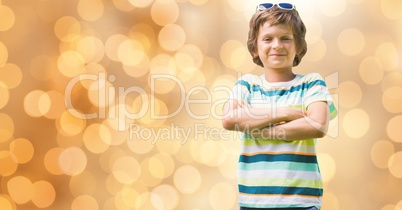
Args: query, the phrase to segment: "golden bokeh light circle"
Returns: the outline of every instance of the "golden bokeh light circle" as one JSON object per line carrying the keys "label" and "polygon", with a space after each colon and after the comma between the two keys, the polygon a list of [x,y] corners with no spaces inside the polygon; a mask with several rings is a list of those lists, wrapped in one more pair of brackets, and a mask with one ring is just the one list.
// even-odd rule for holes
{"label": "golden bokeh light circle", "polygon": [[388,136],[391,140],[395,142],[402,143],[402,134],[401,129],[402,119],[402,115],[398,115],[393,117],[388,121],[388,122],[386,126],[386,131]]}
{"label": "golden bokeh light circle", "polygon": [[150,197],[152,205],[156,208],[159,209],[175,209],[179,203],[180,199],[179,193],[177,191],[173,186],[165,184],[157,186],[153,189]]}
{"label": "golden bokeh light circle", "polygon": [[149,159],[149,170],[150,174],[156,178],[161,179],[167,178],[168,177],[174,172],[175,168],[175,163],[171,156],[167,154],[162,153],[158,153],[154,155]]}
{"label": "golden bokeh light circle", "polygon": [[93,36],[83,36],[85,37],[80,37],[79,41],[77,43],[77,50],[83,57],[86,63],[95,63],[100,61],[103,59],[105,52],[104,45],[102,41],[97,37]]}
{"label": "golden bokeh light circle", "polygon": [[374,85],[380,83],[383,78],[384,74],[382,66],[380,60],[375,57],[371,56],[366,58],[360,63],[359,72],[360,76],[365,83],[370,85]]}
{"label": "golden bokeh light circle", "polygon": [[135,7],[140,8],[144,8],[150,6],[153,2],[155,0],[129,0],[127,1]]}
{"label": "golden bokeh light circle", "polygon": [[6,46],[5,46],[3,42],[0,42],[0,68],[4,66],[7,62],[8,58],[8,50]]}
{"label": "golden bokeh light circle", "polygon": [[144,48],[141,43],[135,40],[131,39],[124,40],[126,41],[121,42],[117,50],[118,59],[125,65],[130,66],[135,66],[142,62],[146,54],[144,50]]}
{"label": "golden bokeh light circle", "polygon": [[4,5],[0,5],[0,20],[2,20],[0,23],[0,31],[6,31],[10,29],[15,23],[15,15],[13,10],[9,7]]}
{"label": "golden bokeh light circle", "polygon": [[57,119],[61,117],[65,110],[65,99],[63,94],[57,91],[52,90],[47,92],[46,93],[48,97],[49,97],[51,106],[50,106],[48,112],[43,116],[49,119]]}
{"label": "golden bokeh light circle", "polygon": [[4,113],[0,113],[0,143],[3,143],[9,140],[14,134],[14,122],[13,120],[9,115]]}
{"label": "golden bokeh light circle", "polygon": [[99,210],[99,205],[97,201],[93,196],[89,195],[80,195],[73,200],[71,206],[71,210],[84,210],[82,209],[89,210]]}
{"label": "golden bokeh light circle", "polygon": [[0,94],[2,97],[0,99],[0,109],[1,109],[7,105],[9,101],[10,95],[8,87],[4,83],[0,81]]}
{"label": "golden bokeh light circle", "polygon": [[384,107],[388,112],[393,113],[401,113],[402,111],[402,87],[392,87],[387,89],[383,92],[382,99],[382,103]]}
{"label": "golden bokeh light circle", "polygon": [[69,147],[64,149],[60,154],[58,160],[59,166],[61,170],[64,174],[72,176],[79,174],[84,171],[87,166],[88,159],[86,154],[81,148],[72,146],[74,147]]}
{"label": "golden bokeh light circle", "polygon": [[369,130],[370,124],[370,118],[366,111],[361,109],[356,108],[350,110],[345,114],[342,125],[345,132],[348,136],[354,139],[356,139],[360,138],[366,134]]}
{"label": "golden bokeh light circle", "polygon": [[173,178],[174,182],[174,185],[178,191],[184,194],[190,194],[194,193],[199,189],[202,184],[202,178],[201,174],[198,169],[191,165],[185,165],[180,167],[175,170]]}
{"label": "golden bokeh light circle", "polygon": [[76,135],[80,133],[85,129],[86,125],[86,121],[83,117],[77,117],[73,115],[67,110],[62,113],[59,119],[56,120],[56,124],[59,132],[67,136],[72,136]]}
{"label": "golden bokeh light circle", "polygon": [[158,37],[158,41],[160,46],[164,49],[168,51],[176,51],[183,47],[184,44],[186,40],[186,34],[184,30],[180,25],[174,24],[169,24],[171,25],[164,26],[160,31]]}
{"label": "golden bokeh light circle", "polygon": [[81,30],[81,26],[79,22],[75,17],[69,16],[63,16],[57,20],[54,27],[54,31],[58,39],[65,41],[70,42],[80,36]]}
{"label": "golden bokeh light circle", "polygon": [[100,0],[79,0],[78,4],[77,5],[77,11],[80,17],[85,20],[88,21],[94,21],[99,20],[102,16],[104,12],[105,9],[103,8],[105,7],[102,1]]}
{"label": "golden bokeh light circle", "polygon": [[24,138],[20,138],[13,140],[10,144],[10,152],[12,155],[15,161],[19,164],[24,164],[30,161],[32,158],[34,154],[34,147],[30,141]]}
{"label": "golden bokeh light circle", "polygon": [[5,194],[0,194],[0,209],[5,210],[17,210],[16,204],[15,203],[9,195]]}
{"label": "golden bokeh light circle", "polygon": [[361,101],[363,96],[363,93],[360,86],[356,83],[352,81],[345,81],[340,84],[338,88],[339,94],[339,105],[346,108],[353,108],[357,106]]}
{"label": "golden bokeh light circle", "polygon": [[[232,184],[225,182],[219,182],[212,186],[210,190],[208,199],[212,209],[216,210],[227,209],[231,209],[234,207],[236,199],[236,190]],[[221,196],[221,195],[225,195],[226,196]]]}
{"label": "golden bokeh light circle", "polygon": [[1,166],[0,171],[0,175],[3,176],[9,176],[15,173],[18,167],[18,165],[13,158],[12,154],[8,151],[5,150],[1,151],[0,152],[0,164]]}
{"label": "golden bokeh light circle", "polygon": [[315,43],[320,40],[323,40],[321,39],[322,35],[322,26],[320,22],[320,21],[315,18],[311,17],[307,17],[303,19],[303,21],[306,27],[309,31],[310,32],[306,34],[306,41],[309,47],[309,48],[308,52],[310,49],[310,45]]}
{"label": "golden bokeh light circle", "polygon": [[248,52],[245,48],[242,42],[241,42],[237,40],[227,40],[221,47],[220,52],[220,56],[221,60],[226,67],[231,68],[236,68],[241,65],[245,61],[246,57],[249,53]]}
{"label": "golden bokeh light circle", "polygon": [[41,180],[32,184],[33,188],[32,202],[39,208],[46,208],[53,204],[55,200],[56,196],[56,192],[53,185],[49,182],[47,181]]}
{"label": "golden bokeh light circle", "polygon": [[397,48],[394,43],[390,42],[384,42],[378,46],[375,52],[375,57],[377,57],[380,61],[384,70],[387,71],[391,71],[397,69],[400,62],[399,59],[399,54]]}
{"label": "golden bokeh light circle", "polygon": [[112,167],[112,173],[116,180],[121,183],[124,184],[131,184],[135,182],[138,178],[139,177],[141,172],[139,163],[138,162],[135,158],[128,156],[124,156],[115,160]]}
{"label": "golden bokeh light circle", "polygon": [[110,131],[109,130],[105,125],[96,123],[90,124],[92,125],[87,126],[83,134],[83,142],[86,148],[91,152],[95,154],[99,154],[104,152],[110,147],[111,143],[112,136]]}
{"label": "golden bokeh light circle", "polygon": [[400,151],[395,153],[394,153],[390,158],[388,162],[388,167],[389,171],[394,177],[398,178],[402,178],[402,169],[401,171],[402,165],[402,152]]}
{"label": "golden bokeh light circle", "polygon": [[85,59],[79,52],[71,50],[62,53],[59,57],[57,61],[58,70],[59,70],[61,74],[67,77],[71,78],[77,76],[83,72],[85,65]]}
{"label": "golden bokeh light circle", "polygon": [[44,157],[44,165],[47,171],[52,174],[56,175],[60,175],[64,173],[63,172],[60,167],[58,161],[54,161],[59,159],[59,157],[63,151],[64,149],[61,147],[55,147],[46,152],[45,156]]}
{"label": "golden bokeh light circle", "polygon": [[49,95],[45,92],[41,90],[33,90],[26,95],[24,99],[24,108],[26,113],[32,117],[40,117],[45,115],[50,109],[51,105],[51,101]]}
{"label": "golden bokeh light circle", "polygon": [[2,67],[0,67],[0,82],[1,82],[6,85],[7,88],[11,89],[15,88],[20,85],[23,75],[21,69],[16,65],[11,63],[7,63]]}
{"label": "golden bokeh light circle", "polygon": [[166,26],[172,24],[176,22],[179,16],[180,12],[178,5],[175,0],[157,0],[152,4],[151,11],[151,17],[154,22],[158,25],[162,26]]}
{"label": "golden bokeh light circle", "polygon": [[339,34],[337,43],[339,48],[341,52],[347,55],[352,56],[356,55],[362,52],[365,46],[365,38],[361,30],[354,28],[349,28],[345,29]]}
{"label": "golden bokeh light circle", "polygon": [[235,150],[231,149],[228,149],[226,152],[226,157],[224,162],[220,165],[219,166],[219,170],[223,177],[227,178],[228,179],[234,179],[236,178],[237,170],[237,161],[239,154],[239,152]]}
{"label": "golden bokeh light circle", "polygon": [[382,12],[385,17],[392,20],[396,20],[402,18],[402,12],[401,14],[402,8],[402,2],[395,0],[380,0],[381,4],[381,10]]}
{"label": "golden bokeh light circle", "polygon": [[346,0],[333,1],[331,0],[322,0],[318,2],[318,5],[321,12],[326,15],[331,17],[335,17],[340,15],[346,10],[347,4]]}
{"label": "golden bokeh light circle", "polygon": [[24,204],[28,202],[32,199],[33,193],[33,186],[31,180],[24,176],[16,176],[12,178],[7,182],[7,189],[9,193],[9,194],[15,203],[20,204]]}
{"label": "golden bokeh light circle", "polygon": [[384,90],[384,93],[387,89],[395,87],[401,87],[402,89],[402,73],[398,72],[390,72],[386,74],[381,82],[381,87],[383,92]]}
{"label": "golden bokeh light circle", "polygon": [[377,166],[379,168],[384,169],[388,167],[388,161],[390,157],[394,154],[395,150],[393,143],[388,140],[380,140],[376,142],[375,142],[371,148],[371,159],[375,166]]}
{"label": "golden bokeh light circle", "polygon": [[322,175],[322,179],[324,183],[328,183],[329,182],[334,178],[336,171],[336,164],[333,158],[328,154],[324,153],[320,153],[316,155],[320,166],[320,170]]}

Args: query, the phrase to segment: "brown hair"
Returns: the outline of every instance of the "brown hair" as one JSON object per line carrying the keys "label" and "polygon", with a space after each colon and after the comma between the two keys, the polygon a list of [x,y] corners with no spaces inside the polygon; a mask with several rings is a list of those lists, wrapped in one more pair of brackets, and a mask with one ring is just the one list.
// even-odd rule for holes
{"label": "brown hair", "polygon": [[296,51],[296,55],[293,62],[293,66],[297,66],[301,61],[302,57],[306,54],[307,50],[307,44],[305,40],[306,28],[298,13],[296,9],[290,10],[284,10],[274,6],[273,8],[260,11],[258,9],[252,17],[250,21],[248,39],[247,43],[248,49],[253,58],[254,63],[262,67],[263,67],[262,61],[260,60],[259,56],[255,57],[253,55],[257,50],[257,40],[260,27],[268,20],[271,25],[284,24],[289,25],[293,33],[295,39]]}

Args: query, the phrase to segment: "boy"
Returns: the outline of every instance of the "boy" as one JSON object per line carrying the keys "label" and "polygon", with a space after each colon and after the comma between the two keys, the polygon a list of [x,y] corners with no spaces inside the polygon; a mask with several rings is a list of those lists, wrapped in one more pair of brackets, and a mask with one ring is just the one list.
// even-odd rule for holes
{"label": "boy", "polygon": [[258,6],[256,12],[250,20],[250,28],[247,45],[255,63],[264,68],[264,74],[260,76],[248,74],[241,76],[235,85],[230,98],[224,107],[222,123],[224,128],[229,130],[240,131],[244,133],[238,167],[239,206],[241,210],[270,209],[304,209],[313,210],[321,208],[323,191],[322,182],[315,149],[316,139],[325,136],[329,119],[336,115],[336,110],[333,104],[323,78],[317,73],[302,75],[293,73],[292,67],[297,66],[307,51],[305,38],[306,28],[294,6],[288,3],[273,4],[267,3]]}

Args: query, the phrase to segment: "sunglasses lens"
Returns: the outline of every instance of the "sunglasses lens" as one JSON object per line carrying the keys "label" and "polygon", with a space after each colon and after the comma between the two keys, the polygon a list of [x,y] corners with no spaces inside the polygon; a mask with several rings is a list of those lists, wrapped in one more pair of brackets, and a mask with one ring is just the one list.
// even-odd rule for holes
{"label": "sunglasses lens", "polygon": [[291,10],[295,7],[291,4],[289,3],[279,3],[278,6],[283,9],[290,10]]}
{"label": "sunglasses lens", "polygon": [[274,5],[275,4],[269,3],[263,3],[265,4],[260,4],[258,7],[259,10],[263,10],[272,8]]}

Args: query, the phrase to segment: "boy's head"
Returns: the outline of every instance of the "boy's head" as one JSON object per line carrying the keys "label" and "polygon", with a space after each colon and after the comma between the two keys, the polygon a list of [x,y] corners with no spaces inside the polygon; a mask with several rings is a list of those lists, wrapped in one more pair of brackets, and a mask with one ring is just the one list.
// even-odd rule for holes
{"label": "boy's head", "polygon": [[263,63],[258,56],[254,56],[258,49],[257,46],[257,39],[259,34],[259,30],[262,25],[267,22],[271,25],[275,25],[282,24],[288,25],[292,30],[296,47],[296,55],[293,62],[293,66],[297,66],[301,61],[302,57],[306,54],[307,50],[307,45],[305,40],[306,28],[298,13],[295,9],[289,10],[281,9],[276,4],[273,8],[261,10],[257,9],[256,13],[253,15],[250,21],[248,39],[247,43],[249,51],[253,57],[253,62],[262,67],[263,67]]}

